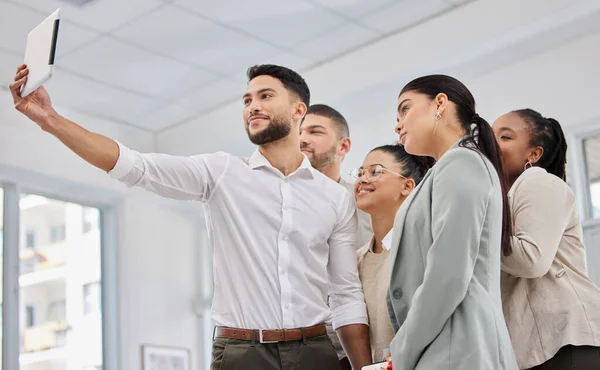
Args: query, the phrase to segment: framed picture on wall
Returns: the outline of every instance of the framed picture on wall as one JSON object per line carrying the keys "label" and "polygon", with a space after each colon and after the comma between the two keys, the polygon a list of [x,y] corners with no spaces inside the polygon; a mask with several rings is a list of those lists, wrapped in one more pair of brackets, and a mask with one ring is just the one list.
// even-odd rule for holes
{"label": "framed picture on wall", "polygon": [[163,346],[145,344],[141,346],[142,354],[142,370],[191,370],[190,359],[190,350],[183,348]]}

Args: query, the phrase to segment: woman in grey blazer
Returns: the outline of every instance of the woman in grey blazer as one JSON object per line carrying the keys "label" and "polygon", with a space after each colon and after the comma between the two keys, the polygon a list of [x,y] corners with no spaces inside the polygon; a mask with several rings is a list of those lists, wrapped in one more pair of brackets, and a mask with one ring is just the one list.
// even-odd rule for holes
{"label": "woman in grey blazer", "polygon": [[566,182],[566,162],[567,144],[559,122],[530,109],[522,109],[503,115],[494,122],[493,127],[503,155],[505,172],[511,186],[508,194],[515,232],[511,238],[512,255],[503,257],[501,282],[503,309],[506,321],[520,368],[542,370],[567,369],[600,370],[600,290],[587,275],[581,225],[576,207],[574,194]]}
{"label": "woman in grey blazer", "polygon": [[462,83],[450,76],[432,75],[413,80],[404,87],[398,99],[398,124],[395,129],[409,154],[435,157],[437,162],[398,210],[394,227],[391,255],[391,278],[388,296],[388,308],[396,334],[390,346],[394,370],[514,370],[518,368],[502,312],[500,289],[500,273],[501,245],[511,236],[508,207],[502,207],[507,201],[499,149],[490,125],[476,114],[474,97]]}

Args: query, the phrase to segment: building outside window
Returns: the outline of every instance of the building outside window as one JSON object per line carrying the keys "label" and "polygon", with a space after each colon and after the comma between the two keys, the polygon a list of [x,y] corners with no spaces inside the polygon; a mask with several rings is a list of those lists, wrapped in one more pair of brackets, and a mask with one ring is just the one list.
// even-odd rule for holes
{"label": "building outside window", "polygon": [[31,230],[26,232],[26,248],[35,248],[36,244],[35,243],[35,231]]}
{"label": "building outside window", "polygon": [[103,364],[102,329],[102,314],[100,306],[101,284],[101,242],[99,210],[32,194],[22,194],[19,205],[21,236],[25,236],[19,254],[21,267],[19,280],[20,292],[20,336],[21,340],[19,361],[21,370],[40,370],[101,368]]}
{"label": "building outside window", "polygon": [[101,299],[100,282],[93,282],[95,283],[90,283],[83,286],[83,312],[85,316],[92,313],[96,313],[101,311]]}

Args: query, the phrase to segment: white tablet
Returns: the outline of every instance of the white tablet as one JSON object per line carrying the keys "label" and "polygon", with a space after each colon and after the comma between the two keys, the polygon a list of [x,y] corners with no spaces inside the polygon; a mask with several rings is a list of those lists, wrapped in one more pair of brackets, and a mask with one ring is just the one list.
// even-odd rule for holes
{"label": "white tablet", "polygon": [[387,365],[388,367],[389,362],[385,361],[381,362],[375,363],[374,364],[366,365],[361,368],[361,370],[387,370]]}
{"label": "white tablet", "polygon": [[57,41],[60,16],[60,7],[43,21],[28,34],[24,62],[29,70],[27,82],[22,86],[21,95],[25,97],[48,81],[52,75]]}

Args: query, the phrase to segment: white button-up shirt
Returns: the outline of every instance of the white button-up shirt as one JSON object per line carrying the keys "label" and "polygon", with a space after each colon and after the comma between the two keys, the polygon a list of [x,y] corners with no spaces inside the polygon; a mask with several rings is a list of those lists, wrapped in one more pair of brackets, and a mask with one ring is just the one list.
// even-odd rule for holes
{"label": "white button-up shirt", "polygon": [[[354,204],[346,189],[312,168],[306,156],[296,172],[286,176],[272,166],[258,150],[249,158],[237,157],[223,152],[185,157],[162,154],[140,154],[119,143],[120,155],[116,165],[108,174],[129,186],[139,186],[162,196],[183,200],[195,200],[204,203],[210,245],[213,257],[214,290],[212,317],[217,325],[249,329],[272,329],[306,327],[327,321],[333,316],[333,328],[351,324],[367,324],[366,306],[357,270],[355,246],[356,219]],[[326,303],[329,294],[331,310]]]}
{"label": "white button-up shirt", "polygon": [[[361,248],[357,249],[356,254],[360,263],[365,254],[369,252],[373,252],[373,241],[374,235],[368,242],[364,244]],[[382,240],[382,247],[385,251],[389,251],[391,249],[393,233],[393,229],[391,229]]]}

